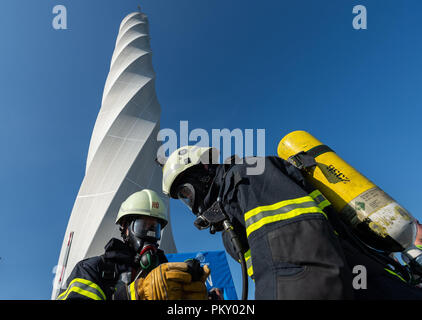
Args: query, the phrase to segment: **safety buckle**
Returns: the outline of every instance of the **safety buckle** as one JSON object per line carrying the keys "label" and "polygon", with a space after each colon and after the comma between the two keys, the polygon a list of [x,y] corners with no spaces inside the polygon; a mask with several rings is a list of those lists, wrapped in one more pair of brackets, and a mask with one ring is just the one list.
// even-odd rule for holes
{"label": "safety buckle", "polygon": [[302,170],[304,167],[303,161],[301,159],[301,155],[306,154],[303,151],[299,153],[288,158],[287,161],[300,170]]}
{"label": "safety buckle", "polygon": [[306,152],[302,151],[288,158],[287,161],[293,165],[300,170],[305,169],[307,169],[316,166],[317,164],[314,157]]}
{"label": "safety buckle", "polygon": [[210,233],[214,234],[217,231],[221,231],[224,229],[222,224],[227,218],[223,212],[219,197],[207,210],[197,216],[197,218],[194,223],[194,224],[199,230],[203,230],[209,228],[210,228]]}

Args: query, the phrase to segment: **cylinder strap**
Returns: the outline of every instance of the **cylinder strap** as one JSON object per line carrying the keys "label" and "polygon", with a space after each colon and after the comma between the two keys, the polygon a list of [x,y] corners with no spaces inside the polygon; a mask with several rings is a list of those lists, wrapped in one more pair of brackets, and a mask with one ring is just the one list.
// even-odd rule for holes
{"label": "cylinder strap", "polygon": [[321,145],[314,147],[307,151],[305,153],[315,158],[325,153],[330,152],[334,152],[331,148],[326,145]]}
{"label": "cylinder strap", "polygon": [[330,152],[334,152],[331,148],[325,145],[318,145],[305,152],[303,151],[290,157],[289,157],[288,161],[299,169],[301,170],[313,167],[317,165],[315,158],[325,153]]}

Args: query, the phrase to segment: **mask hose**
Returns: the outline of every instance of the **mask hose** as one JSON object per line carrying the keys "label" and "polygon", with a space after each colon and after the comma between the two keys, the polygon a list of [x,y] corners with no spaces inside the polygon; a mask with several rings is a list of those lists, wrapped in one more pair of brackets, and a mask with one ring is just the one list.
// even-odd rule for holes
{"label": "mask hose", "polygon": [[210,233],[213,234],[216,232],[224,230],[229,234],[231,242],[232,243],[238,257],[241,265],[242,275],[242,300],[248,300],[248,278],[246,262],[245,258],[242,251],[242,246],[238,236],[234,230],[234,228],[230,221],[230,220],[224,209],[222,202],[222,193],[225,188],[220,188],[220,191],[216,201],[208,209],[203,212],[200,211],[194,224],[199,230],[210,228]]}
{"label": "mask hose", "polygon": [[248,278],[246,262],[245,258],[243,254],[243,248],[241,243],[237,234],[234,230],[234,228],[224,210],[220,197],[218,197],[216,202],[208,209],[197,217],[194,224],[198,229],[202,230],[210,228],[210,233],[213,234],[216,232],[225,230],[229,234],[231,243],[232,243],[241,265],[242,271],[242,281],[243,285],[242,294],[242,300],[247,300],[248,296]]}
{"label": "mask hose", "polygon": [[225,231],[229,233],[231,241],[239,258],[241,264],[242,274],[242,300],[247,300],[248,298],[248,278],[246,262],[244,256],[242,252],[242,247],[238,237],[232,225],[229,221],[230,220],[224,220],[223,224],[224,228]]}

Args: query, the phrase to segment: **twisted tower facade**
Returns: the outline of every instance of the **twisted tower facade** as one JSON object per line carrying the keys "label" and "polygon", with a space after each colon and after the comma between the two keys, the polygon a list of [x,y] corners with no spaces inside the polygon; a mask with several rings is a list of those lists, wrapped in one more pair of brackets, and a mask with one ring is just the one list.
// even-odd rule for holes
{"label": "twisted tower facade", "polygon": [[[121,237],[118,228],[115,224],[115,219],[121,203],[131,194],[145,188],[153,189],[162,195],[161,187],[162,169],[155,161],[159,144],[157,140],[161,110],[155,91],[155,74],[153,70],[147,16],[140,12],[136,12],[129,15],[122,21],[113,54],[109,73],[105,85],[101,108],[98,115],[90,142],[85,175],[78,194],[69,220],[60,255],[53,287],[52,299],[56,297],[61,287],[66,285],[66,281],[76,263],[82,259],[102,254],[105,245],[111,237]],[[176,252],[169,215],[169,223],[163,231],[161,247],[166,253]],[[168,199],[163,195],[163,201],[168,205]]]}

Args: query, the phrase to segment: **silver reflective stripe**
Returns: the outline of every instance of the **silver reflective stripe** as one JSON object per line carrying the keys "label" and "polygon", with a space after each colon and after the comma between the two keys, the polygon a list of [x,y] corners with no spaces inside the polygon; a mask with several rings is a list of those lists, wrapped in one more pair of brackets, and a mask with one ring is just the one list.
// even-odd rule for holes
{"label": "silver reflective stripe", "polygon": [[71,282],[71,283],[65,292],[64,292],[56,299],[61,300],[66,300],[69,294],[73,292],[94,300],[106,300],[106,298],[104,294],[101,289],[96,289],[97,285],[90,281],[83,279],[76,279]]}
{"label": "silver reflective stripe", "polygon": [[304,197],[286,200],[270,205],[257,207],[245,213],[244,217],[245,221],[247,238],[255,231],[266,225],[277,222],[294,218],[304,214],[319,213],[325,216],[325,213],[317,205],[309,195]]}
{"label": "silver reflective stripe", "polygon": [[253,268],[251,254],[250,249],[244,254],[247,270],[248,275],[253,279],[254,279],[253,274]]}
{"label": "silver reflective stripe", "polygon": [[260,212],[246,220],[246,227],[248,227],[253,224],[257,222],[263,218],[276,215],[281,214],[287,213],[296,209],[300,209],[313,208],[316,206],[316,203],[310,199],[311,201],[307,202],[290,204],[282,207],[275,210],[271,210]]}

